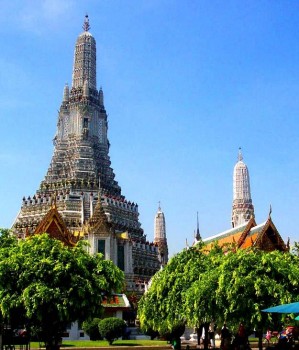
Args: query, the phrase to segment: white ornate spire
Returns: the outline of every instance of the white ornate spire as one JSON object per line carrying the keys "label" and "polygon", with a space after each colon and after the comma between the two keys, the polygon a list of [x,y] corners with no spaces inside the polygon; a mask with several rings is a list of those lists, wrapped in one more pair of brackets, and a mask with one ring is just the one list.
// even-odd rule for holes
{"label": "white ornate spire", "polygon": [[84,81],[88,79],[89,87],[96,90],[96,44],[95,40],[89,31],[90,28],[88,16],[86,14],[85,19],[83,26],[84,32],[80,34],[77,39],[75,49],[73,70],[72,83],[72,87],[75,88],[83,87]]}
{"label": "white ornate spire", "polygon": [[243,161],[243,157],[242,153],[241,148],[239,148],[238,161],[235,166],[233,174],[233,197],[232,220],[232,226],[235,227],[243,224],[249,221],[251,217],[254,217],[254,208],[252,204],[250,185],[249,173],[248,169],[246,165]]}
{"label": "white ornate spire", "polygon": [[96,88],[96,47],[95,40],[89,32],[89,24],[88,17],[85,17],[83,28],[84,30],[78,37],[76,42],[73,69],[72,87],[65,86],[63,96],[63,100],[58,114],[57,131],[53,141],[55,146],[53,157],[46,176],[42,184],[48,188],[57,183],[63,187],[66,180],[73,179],[69,186],[75,186],[80,183],[82,188],[85,187],[85,182],[91,188],[101,186],[102,189],[111,195],[121,195],[121,189],[117,182],[111,165],[109,153],[108,127],[107,116],[104,106],[100,105],[100,101],[99,92]]}
{"label": "white ornate spire", "polygon": [[67,83],[66,83],[64,88],[63,95],[63,102],[69,102],[69,87]]}
{"label": "white ornate spire", "polygon": [[159,204],[158,210],[155,216],[155,226],[154,241],[164,239],[166,239],[166,231],[165,218],[164,214],[161,209],[160,205],[160,201]]}
{"label": "white ornate spire", "polygon": [[155,216],[155,220],[154,224],[155,229],[154,236],[154,243],[158,245],[159,254],[160,256],[161,264],[164,265],[167,263],[168,259],[168,249],[166,235],[166,229],[165,218],[164,214],[161,209],[160,203],[159,201],[159,205],[158,210]]}

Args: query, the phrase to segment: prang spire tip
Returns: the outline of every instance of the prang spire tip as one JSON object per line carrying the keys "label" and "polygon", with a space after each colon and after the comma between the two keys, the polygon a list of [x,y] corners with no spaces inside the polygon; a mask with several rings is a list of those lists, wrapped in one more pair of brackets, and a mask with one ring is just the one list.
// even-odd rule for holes
{"label": "prang spire tip", "polygon": [[242,161],[243,159],[242,150],[240,146],[239,148],[238,157],[238,161]]}
{"label": "prang spire tip", "polygon": [[84,31],[89,31],[90,28],[88,15],[86,13],[85,17],[83,27],[82,27]]}

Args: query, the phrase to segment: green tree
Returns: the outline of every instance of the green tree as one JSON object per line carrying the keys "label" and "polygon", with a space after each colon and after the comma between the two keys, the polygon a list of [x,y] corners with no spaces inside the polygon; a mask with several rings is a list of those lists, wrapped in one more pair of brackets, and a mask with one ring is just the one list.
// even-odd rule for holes
{"label": "green tree", "polygon": [[[199,332],[204,326],[206,335],[208,332],[209,324],[211,320],[216,320],[219,325],[222,321],[223,310],[215,297],[215,290],[217,289],[219,277],[219,267],[224,258],[223,251],[216,245],[209,253],[205,251],[203,246],[202,251],[204,254],[201,259],[205,259],[204,269],[186,292],[184,296],[184,301],[185,315],[189,325],[194,325],[197,327],[198,335],[199,340],[201,335]],[[205,348],[208,348],[208,337],[205,337],[204,344]]]}
{"label": "green tree", "polygon": [[0,228],[0,248],[11,247],[17,245],[17,239],[15,235],[13,235],[9,229]]}
{"label": "green tree", "polygon": [[[260,311],[274,305],[298,301],[299,289],[299,258],[289,253],[283,253],[278,251],[268,252],[254,250],[239,250],[235,253],[230,253],[224,256],[222,264],[219,267],[219,277],[218,286],[215,291],[215,300],[221,307],[225,319],[229,320],[230,324],[236,328],[238,323],[242,320],[246,325],[248,329],[256,329],[262,331],[262,328],[272,321],[272,315]],[[261,331],[260,334],[260,348],[262,348]]]}
{"label": "green tree", "polygon": [[126,326],[125,322],[121,319],[115,317],[111,317],[109,318],[105,318],[101,320],[100,321],[98,327],[99,325],[99,330],[101,335],[109,342],[109,345],[112,345],[113,341],[121,337],[124,333]]}
{"label": "green tree", "polygon": [[86,319],[99,314],[102,307],[101,302],[104,294],[109,294],[122,288],[124,277],[123,273],[110,261],[104,260],[101,254],[90,256],[82,243],[73,248],[64,246],[61,241],[49,238],[47,234],[33,236],[24,240],[20,240],[18,244],[12,243],[0,248],[0,306],[3,317],[11,318],[17,311],[19,315],[24,315],[28,321],[27,327],[32,327],[39,329],[41,339],[45,342],[47,349],[54,349],[58,348],[61,333],[69,322]]}
{"label": "green tree", "polygon": [[200,244],[199,247],[187,249],[170,260],[164,269],[155,274],[152,280],[151,286],[148,292],[143,295],[138,305],[138,316],[142,328],[146,331],[152,330],[157,331],[161,334],[169,333],[170,334],[178,334],[173,331],[186,322],[185,308],[184,304],[185,294],[191,286],[207,268],[206,266],[207,260],[207,256],[203,251]]}
{"label": "green tree", "polygon": [[235,331],[240,321],[244,322],[248,330],[259,329],[273,321],[271,314],[261,313],[262,309],[278,304],[291,302],[299,300],[299,257],[288,253],[283,253],[278,251],[268,252],[253,249],[249,250],[237,250],[233,247],[227,247],[225,255],[217,245],[211,252],[205,252],[204,245],[197,248],[190,248],[175,256],[164,269],[154,276],[150,289],[141,299],[138,312],[140,322],[142,327],[160,331],[166,327],[170,330],[178,321],[183,320],[189,325],[198,326],[202,324],[208,325],[212,319],[218,324],[226,321]]}

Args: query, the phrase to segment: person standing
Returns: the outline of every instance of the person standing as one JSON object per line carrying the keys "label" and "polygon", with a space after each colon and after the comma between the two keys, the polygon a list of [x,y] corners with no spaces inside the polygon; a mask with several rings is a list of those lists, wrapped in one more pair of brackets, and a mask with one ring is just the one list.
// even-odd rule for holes
{"label": "person standing", "polygon": [[225,322],[221,330],[221,350],[227,350],[229,348],[231,335],[230,336],[230,332],[226,325],[226,323]]}
{"label": "person standing", "polygon": [[236,337],[237,344],[236,344],[238,349],[245,349],[245,345],[247,344],[247,339],[245,327],[243,323],[241,322],[239,326],[239,328]]}
{"label": "person standing", "polygon": [[213,321],[212,321],[209,326],[208,333],[209,340],[210,344],[210,348],[213,349],[215,348],[215,325]]}
{"label": "person standing", "polygon": [[265,338],[265,341],[263,342],[267,342],[268,347],[269,346],[272,336],[272,331],[269,329],[268,328],[266,334]]}

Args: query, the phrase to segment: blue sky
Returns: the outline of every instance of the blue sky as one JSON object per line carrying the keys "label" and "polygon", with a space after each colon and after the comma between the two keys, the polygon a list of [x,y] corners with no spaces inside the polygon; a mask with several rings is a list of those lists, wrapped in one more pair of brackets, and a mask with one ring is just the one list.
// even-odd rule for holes
{"label": "blue sky", "polygon": [[77,36],[81,33],[85,13],[89,14],[91,31],[97,42],[97,82],[104,90],[106,110],[109,114],[109,139],[111,143],[110,157],[119,183],[126,198],[139,204],[140,220],[149,240],[153,239],[154,216],[160,200],[166,218],[167,236],[171,255],[184,248],[186,237],[191,244],[196,226],[196,212],[198,211],[201,236],[207,237],[230,228],[232,197],[232,172],[237,159],[238,148],[242,147],[245,162],[250,172],[252,196],[257,223],[266,221],[271,203],[273,221],[285,240],[299,241],[298,225],[299,171],[298,151],[299,77],[299,1],[270,1],[152,0],[48,0],[42,1],[16,0],[0,3],[0,40],[1,44],[0,65],[0,119],[1,123],[0,152],[1,175],[0,186],[0,227],[10,227],[20,208],[22,197],[34,194],[46,173],[53,151],[52,139],[55,134],[58,110],[60,106],[64,84],[71,81],[74,47]]}

